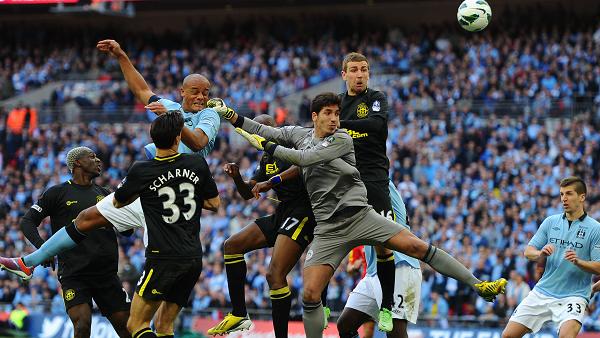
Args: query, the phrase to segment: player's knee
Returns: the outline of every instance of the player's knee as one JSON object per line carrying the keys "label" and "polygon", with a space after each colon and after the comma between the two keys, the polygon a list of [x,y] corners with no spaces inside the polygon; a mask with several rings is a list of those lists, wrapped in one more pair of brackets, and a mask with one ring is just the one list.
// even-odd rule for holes
{"label": "player's knee", "polygon": [[81,232],[85,232],[93,230],[94,224],[98,223],[97,215],[102,215],[96,210],[98,209],[94,206],[84,210],[79,213],[75,220],[75,225],[77,229]]}
{"label": "player's knee", "polygon": [[518,338],[518,336],[511,333],[510,330],[505,329],[502,333],[502,338]]}
{"label": "player's knee", "polygon": [[91,331],[91,319],[84,318],[80,318],[73,323],[74,329],[74,337],[77,338],[81,338],[90,337]]}
{"label": "player's knee", "polygon": [[303,292],[303,301],[306,302],[315,303],[320,301],[321,300],[321,296],[322,290],[317,290],[319,289],[309,286],[305,286]]}
{"label": "player's knee", "polygon": [[270,289],[278,289],[287,286],[287,282],[284,274],[276,269],[270,268],[267,273],[266,276],[267,281],[269,285]]}
{"label": "player's knee", "polygon": [[227,239],[226,239],[223,244],[223,250],[224,254],[238,254],[240,250],[239,249],[241,246],[243,244],[238,242],[235,237],[231,237]]}

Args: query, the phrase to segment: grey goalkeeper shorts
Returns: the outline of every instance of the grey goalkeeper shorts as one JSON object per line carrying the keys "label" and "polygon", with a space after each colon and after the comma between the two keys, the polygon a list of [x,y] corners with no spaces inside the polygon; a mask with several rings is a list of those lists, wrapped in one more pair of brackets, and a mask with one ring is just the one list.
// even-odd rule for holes
{"label": "grey goalkeeper shorts", "polygon": [[318,222],[314,232],[314,238],[307,252],[305,262],[305,268],[310,266],[321,265],[330,265],[335,271],[347,254],[355,247],[362,245],[381,245],[397,234],[406,229],[399,224],[377,213],[371,206],[360,209],[353,215],[335,218],[326,221]]}

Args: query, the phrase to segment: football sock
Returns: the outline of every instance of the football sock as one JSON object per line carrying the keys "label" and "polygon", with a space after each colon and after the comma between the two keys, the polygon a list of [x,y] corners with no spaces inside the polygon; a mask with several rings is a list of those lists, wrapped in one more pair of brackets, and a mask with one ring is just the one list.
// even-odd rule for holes
{"label": "football sock", "polygon": [[225,254],[224,256],[226,273],[227,277],[229,293],[232,305],[232,315],[239,317],[245,317],[247,314],[245,303],[245,292],[244,288],[245,286],[247,266],[243,254]]}
{"label": "football sock", "polygon": [[50,237],[47,241],[43,243],[41,247],[32,253],[22,258],[25,265],[30,267],[39,265],[60,253],[77,246],[78,241],[79,242],[86,237],[77,231],[73,222],[71,225],[62,228]]}
{"label": "football sock", "polygon": [[323,338],[323,322],[324,314],[323,307],[321,301],[319,301],[316,303],[311,303],[303,301],[303,322],[305,330],[306,338]]}
{"label": "football sock", "polygon": [[270,296],[272,304],[272,310],[273,324],[275,333],[275,337],[280,338],[288,338],[288,329],[289,315],[291,307],[291,294],[289,286],[285,286],[285,287],[273,290],[270,290]]}
{"label": "football sock", "polygon": [[472,286],[480,282],[465,266],[444,251],[430,244],[426,254],[422,260],[436,270],[444,275],[451,277],[470,286]]}
{"label": "football sock", "polygon": [[379,279],[381,285],[382,291],[382,299],[381,308],[385,308],[391,310],[393,303],[393,297],[395,278],[395,265],[393,252],[388,254],[389,255],[377,256],[377,275]]}

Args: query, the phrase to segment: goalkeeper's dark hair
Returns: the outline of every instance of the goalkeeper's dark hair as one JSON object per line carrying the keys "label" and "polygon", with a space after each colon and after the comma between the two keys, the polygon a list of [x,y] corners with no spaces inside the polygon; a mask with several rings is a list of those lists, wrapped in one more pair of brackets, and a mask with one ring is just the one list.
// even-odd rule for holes
{"label": "goalkeeper's dark hair", "polygon": [[341,102],[340,98],[337,94],[329,92],[325,92],[317,95],[311,102],[311,112],[319,113],[323,108],[327,106],[334,105],[340,106]]}
{"label": "goalkeeper's dark hair", "polygon": [[184,120],[181,113],[177,110],[171,110],[160,115],[152,122],[150,132],[151,137],[155,145],[159,149],[168,149],[174,144],[177,136],[180,135],[184,124]]}

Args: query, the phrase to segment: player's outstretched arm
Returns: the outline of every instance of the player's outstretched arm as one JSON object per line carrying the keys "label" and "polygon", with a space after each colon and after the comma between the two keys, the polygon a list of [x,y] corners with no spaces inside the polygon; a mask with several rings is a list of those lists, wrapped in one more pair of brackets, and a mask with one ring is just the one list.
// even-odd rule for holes
{"label": "player's outstretched arm", "polygon": [[254,197],[251,190],[255,185],[257,181],[252,180],[245,182],[239,171],[239,166],[234,163],[226,163],[223,168],[226,174],[232,178],[233,178],[235,184],[238,192],[242,197],[246,200],[252,199]]}
{"label": "player's outstretched arm", "polygon": [[226,106],[225,102],[219,98],[212,98],[207,103],[207,107],[212,108],[223,118],[231,123],[235,127],[246,131],[251,134],[259,135],[270,141],[272,141],[280,144],[282,143],[289,144],[293,143],[292,136],[289,130],[294,128],[277,128],[264,125],[252,120],[239,115],[232,109]]}
{"label": "player's outstretched arm", "polygon": [[99,51],[107,53],[114,57],[118,60],[121,70],[130,89],[136,97],[139,100],[144,104],[148,104],[149,99],[155,94],[151,91],[145,80],[133,65],[128,56],[121,48],[118,42],[114,40],[102,40],[97,43],[97,48]]}
{"label": "player's outstretched arm", "polygon": [[203,208],[210,211],[217,212],[220,206],[220,198],[221,197],[217,196],[216,197],[205,200],[204,200],[203,204]]}
{"label": "player's outstretched arm", "polygon": [[314,165],[327,162],[343,156],[353,151],[352,139],[345,133],[337,133],[328,137],[311,149],[301,150],[292,149],[281,146],[275,145],[265,148],[265,150],[274,156],[292,164],[302,167]]}

